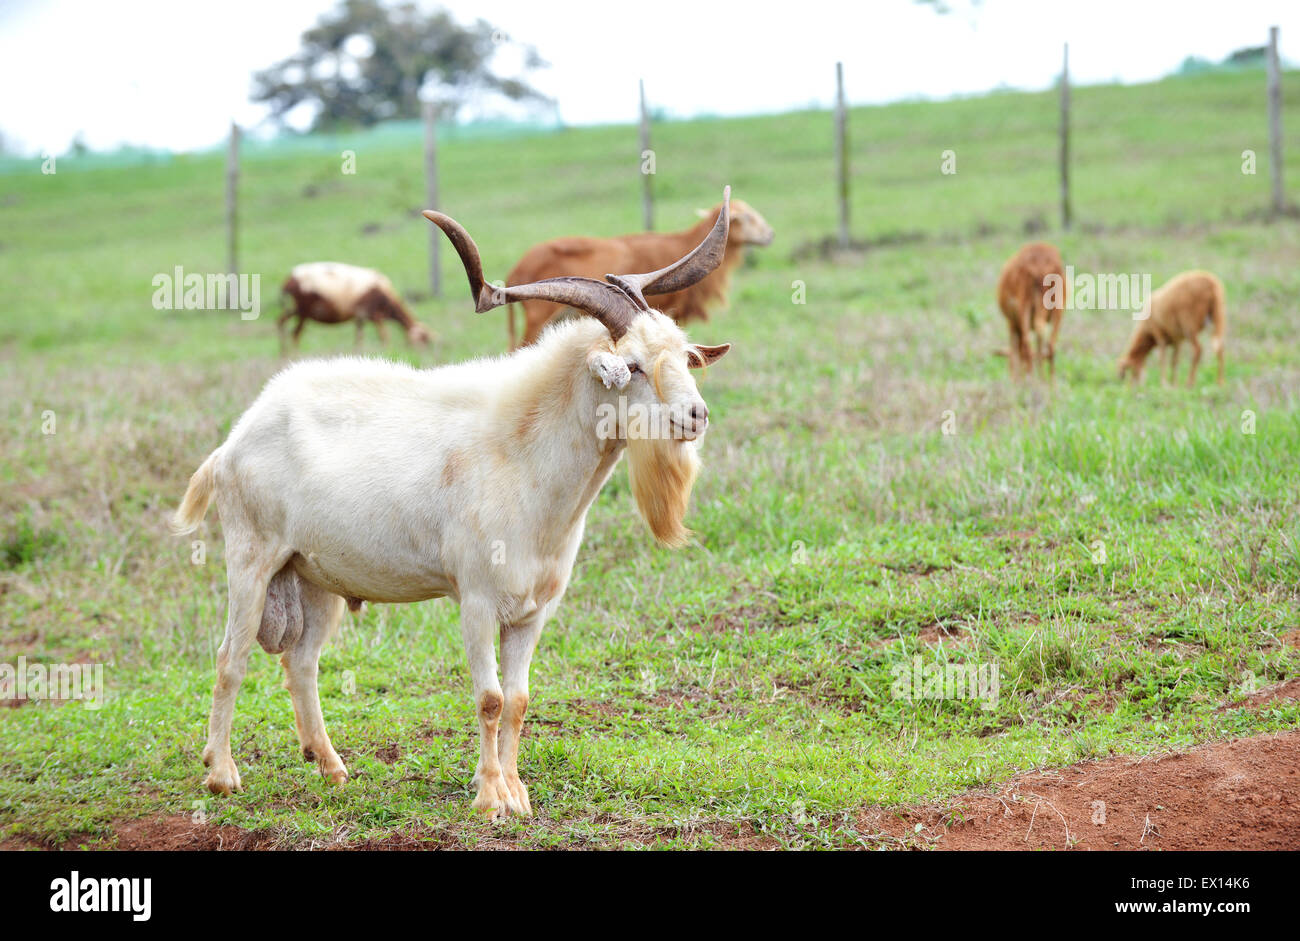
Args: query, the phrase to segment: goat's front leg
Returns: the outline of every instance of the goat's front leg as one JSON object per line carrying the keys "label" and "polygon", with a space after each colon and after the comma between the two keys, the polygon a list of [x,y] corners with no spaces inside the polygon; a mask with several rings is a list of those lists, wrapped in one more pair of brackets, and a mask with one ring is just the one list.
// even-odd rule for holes
{"label": "goat's front leg", "polygon": [[1202,353],[1202,348],[1198,338],[1194,334],[1190,339],[1192,351],[1192,356],[1187,384],[1190,387],[1194,386],[1197,369]]}
{"label": "goat's front leg", "polygon": [[1018,380],[1018,364],[1020,352],[1019,336],[1018,331],[1015,325],[1009,323],[1008,328],[1009,334],[1008,359],[1010,376],[1013,381]]}
{"label": "goat's front leg", "polygon": [[293,311],[286,311],[277,319],[277,330],[279,341],[280,353],[283,357],[287,351],[286,323],[295,315]]}
{"label": "goat's front leg", "polygon": [[473,782],[478,790],[472,806],[493,819],[507,811],[510,794],[503,776],[498,751],[498,731],[504,700],[497,674],[497,665],[493,642],[497,619],[493,605],[479,600],[463,598],[461,606],[462,635],[472,679],[480,734],[480,755]]}
{"label": "goat's front leg", "polygon": [[531,660],[545,620],[540,615],[517,625],[501,625],[501,663],[504,691],[503,725],[500,731],[499,754],[505,782],[509,792],[508,807],[511,812],[530,817],[532,812],[527,789],[519,778],[517,764],[519,743],[524,719],[529,701],[529,671]]}

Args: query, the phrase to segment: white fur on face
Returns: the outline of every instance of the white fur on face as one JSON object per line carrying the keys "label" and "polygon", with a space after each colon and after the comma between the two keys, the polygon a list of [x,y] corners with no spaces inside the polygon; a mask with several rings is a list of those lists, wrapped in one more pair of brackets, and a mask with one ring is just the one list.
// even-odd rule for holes
{"label": "white fur on face", "polygon": [[700,463],[696,444],[708,422],[692,418],[693,409],[705,406],[688,365],[689,343],[683,331],[669,317],[655,311],[637,317],[615,347],[615,355],[631,375],[617,395],[625,401],[628,414],[634,416],[637,409],[652,417],[639,427],[634,417],[624,430],[627,444],[630,482],[638,510],[658,542],[668,547],[679,547],[689,540],[691,533],[683,523]]}
{"label": "white fur on face", "polygon": [[692,418],[692,412],[698,408],[702,413],[705,405],[689,367],[689,343],[683,331],[668,317],[655,310],[636,318],[616,347],[616,355],[629,367],[630,379],[621,393],[628,406],[661,412],[665,410],[676,431],[673,436],[687,441],[698,437],[704,432],[705,422]]}

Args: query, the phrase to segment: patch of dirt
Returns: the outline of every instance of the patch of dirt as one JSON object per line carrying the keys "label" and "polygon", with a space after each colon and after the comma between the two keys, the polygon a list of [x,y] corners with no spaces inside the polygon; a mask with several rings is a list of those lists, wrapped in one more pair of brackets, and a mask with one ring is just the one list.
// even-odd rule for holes
{"label": "patch of dirt", "polygon": [[233,826],[219,826],[195,823],[187,813],[113,822],[112,836],[104,838],[87,834],[76,835],[58,844],[27,836],[13,836],[0,841],[0,851],[29,850],[70,850],[93,849],[142,850],[251,850],[281,848],[281,840],[268,831],[249,831]]}
{"label": "patch of dirt", "polygon": [[[922,627],[914,636],[917,641],[931,647],[938,646],[942,644],[952,645],[962,643],[961,639],[965,633],[965,629],[959,624],[943,624],[936,621]],[[899,635],[887,638],[877,638],[864,645],[870,649],[882,649],[890,646],[905,638]]]}
{"label": "patch of dirt", "polygon": [[[597,815],[588,822],[611,828],[601,836],[601,842],[615,839],[627,844],[649,846],[675,839],[689,839],[704,834],[713,836],[713,849],[736,850],[768,850],[780,848],[780,843],[772,837],[758,832],[748,823],[734,824],[719,822],[689,822],[681,826],[672,825],[656,826],[652,824],[627,821],[607,815]],[[412,851],[443,849],[473,849],[479,851],[508,851],[528,848],[521,834],[504,832],[499,836],[478,834],[471,846],[460,839],[455,831],[422,830],[397,833],[378,839],[345,844],[331,844],[329,850]],[[557,824],[541,816],[528,823],[529,828],[554,829]],[[561,848],[573,850],[596,848],[601,844],[563,843]]]}
{"label": "patch of dirt", "polygon": [[1217,711],[1222,712],[1240,708],[1257,709],[1270,704],[1282,701],[1300,699],[1300,676],[1287,681],[1269,686],[1253,693],[1241,701],[1222,705]]}
{"label": "patch of dirt", "polygon": [[946,802],[891,810],[872,807],[863,814],[859,827],[894,838],[900,845],[948,850],[1074,849],[1255,850],[1294,850],[1300,848],[1300,731],[1206,744],[1193,750],[1140,759],[1116,758],[1081,763],[1061,770],[1022,773],[996,789],[966,793]]}
{"label": "patch of dirt", "polygon": [[454,738],[463,733],[449,727],[436,727],[431,723],[426,723],[417,733],[417,738],[423,741],[427,741],[437,738]]}
{"label": "patch of dirt", "polygon": [[926,578],[938,572],[951,570],[951,566],[943,566],[925,562],[916,561],[910,563],[902,564],[880,563],[882,567],[899,574],[911,576],[917,579]]}
{"label": "patch of dirt", "polygon": [[386,764],[391,766],[398,761],[402,753],[401,747],[396,743],[390,743],[376,752],[376,757]]}
{"label": "patch of dirt", "polygon": [[695,629],[707,633],[746,633],[754,627],[769,626],[773,620],[773,612],[770,608],[758,605],[746,605],[740,607],[715,613],[706,621],[700,623]]}
{"label": "patch of dirt", "polygon": [[953,624],[942,624],[937,621],[923,627],[917,635],[918,640],[932,646],[959,637],[964,633],[964,629],[959,625]]}
{"label": "patch of dirt", "polygon": [[[331,851],[412,851],[445,849],[508,850],[528,848],[527,833],[487,830],[474,826],[472,839],[459,827],[432,828],[422,827],[362,841],[342,842],[339,835],[314,840],[296,839],[268,831],[246,831],[237,827],[196,824],[185,814],[116,822],[110,839],[75,838],[55,847],[30,838],[14,837],[0,842],[0,850],[96,849],[193,851],[319,849]],[[647,846],[675,839],[691,840],[705,834],[712,835],[714,848],[737,850],[777,849],[780,845],[774,838],[758,832],[749,824],[714,821],[690,821],[682,825],[657,825],[647,821],[625,820],[604,814],[588,820],[604,828],[597,843],[567,842],[560,845],[569,849],[587,849],[617,841],[627,844]],[[542,815],[530,822],[527,828],[569,833],[573,821],[552,821]]]}
{"label": "patch of dirt", "polygon": [[697,688],[688,688],[682,689],[674,688],[674,689],[659,691],[648,697],[643,697],[643,701],[647,702],[660,709],[681,709],[689,703],[697,703],[710,700],[713,698],[707,691]]}
{"label": "patch of dirt", "polygon": [[395,833],[380,839],[374,839],[345,844],[341,843],[330,844],[326,849],[330,851],[346,851],[350,850],[371,851],[412,851],[465,848],[446,835],[430,830],[407,833]]}
{"label": "patch of dirt", "polygon": [[79,841],[75,839],[69,840],[61,844],[56,844],[52,842],[46,842],[31,836],[21,835],[7,837],[0,841],[0,852],[32,851],[47,850],[72,850],[78,848]]}
{"label": "patch of dirt", "polygon": [[113,827],[117,850],[190,850],[203,851],[275,849],[279,840],[268,832],[243,830],[237,827],[196,824],[189,815],[180,814],[163,817],[144,818],[116,823]]}

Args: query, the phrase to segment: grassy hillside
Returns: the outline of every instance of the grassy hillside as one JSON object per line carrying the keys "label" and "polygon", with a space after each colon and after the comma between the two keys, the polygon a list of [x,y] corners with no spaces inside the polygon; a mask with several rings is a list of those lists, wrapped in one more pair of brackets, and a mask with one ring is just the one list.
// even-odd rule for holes
{"label": "grassy hillside", "polygon": [[[637,519],[622,469],[594,505],[573,584],[533,663],[533,705],[520,762],[540,819],[494,829],[469,815],[476,730],[453,604],[367,607],[324,652],[321,686],[326,723],[355,780],[333,792],[298,758],[290,706],[275,661],[256,652],[236,710],[234,749],[248,792],[231,800],[208,799],[199,760],[225,600],[220,520],[208,518],[202,565],[163,525],[192,472],[277,367],[274,292],[291,263],[322,257],[375,265],[389,273],[441,340],[422,354],[395,341],[388,354],[431,365],[503,349],[503,314],[473,315],[453,254],[444,250],[445,298],[427,298],[420,149],[347,138],[358,173],[343,176],[337,151],[252,154],[243,167],[241,257],[262,279],[263,317],[153,309],[151,279],[158,273],[215,271],[224,263],[221,156],[185,156],[154,166],[0,176],[0,274],[9,294],[0,327],[0,659],[104,662],[112,699],[98,711],[47,702],[0,710],[0,835],[110,842],[121,820],[204,811],[212,821],[263,830],[277,844],[413,836],[446,846],[508,840],[531,846],[732,845],[738,834],[799,846],[879,845],[882,837],[857,825],[862,808],[939,797],[1027,769],[1113,753],[1133,754],[1300,724],[1296,703],[1233,709],[1248,691],[1297,674],[1300,619],[1300,519],[1296,487],[1300,225],[1270,220],[1263,74],[1243,71],[1075,93],[1075,230],[1056,231],[1056,98],[1046,92],[856,109],[852,116],[854,236],[871,247],[842,256],[817,250],[834,226],[830,117],[820,112],[656,127],[658,219],[684,226],[729,183],[776,227],[777,241],[736,274],[731,307],[690,330],[702,342],[734,341],[736,349],[701,381],[714,418],[690,520],[698,543],[676,554],[655,548]],[[1054,388],[1012,386],[993,352],[1006,338],[992,295],[1000,263],[1030,234],[1054,240],[1077,271],[1150,274],[1156,284],[1185,267],[1210,267],[1227,283],[1230,328],[1226,385],[1204,371],[1193,389],[1161,385],[1154,373],[1137,393],[1116,383],[1113,366],[1131,326],[1130,311],[1068,311]],[[496,278],[533,242],[555,235],[635,230],[640,212],[634,129],[613,126],[499,140],[451,140],[442,152],[444,207],[470,228]],[[896,669],[912,660],[997,665],[1002,683],[996,707],[969,699],[901,700],[890,695]],[[1286,75],[1289,181],[1300,186],[1300,75]],[[353,331],[308,326],[305,352],[350,353]],[[1259,153],[1258,175],[1241,174],[1244,149]],[[940,173],[942,151],[956,151],[958,173]]]}

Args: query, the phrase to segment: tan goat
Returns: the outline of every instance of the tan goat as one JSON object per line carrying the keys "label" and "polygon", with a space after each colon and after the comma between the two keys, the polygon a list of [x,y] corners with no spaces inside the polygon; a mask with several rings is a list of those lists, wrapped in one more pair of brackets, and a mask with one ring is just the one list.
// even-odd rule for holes
{"label": "tan goat", "polygon": [[[1066,301],[1065,271],[1059,251],[1049,243],[1038,242],[1025,245],[1005,263],[999,278],[997,292],[999,306],[1008,324],[1010,343],[1008,354],[1012,378],[1033,372],[1036,364],[1045,360],[1049,376],[1054,378],[1054,359],[1056,342]],[[1036,353],[1030,346],[1031,335],[1036,339]]]}
{"label": "tan goat", "polygon": [[1168,371],[1168,381],[1174,381],[1181,342],[1188,340],[1193,348],[1187,384],[1193,385],[1202,350],[1198,335],[1208,323],[1213,323],[1212,344],[1217,360],[1217,382],[1222,385],[1224,378],[1224,344],[1226,332],[1225,292],[1221,281],[1209,271],[1192,270],[1176,275],[1153,293],[1143,310],[1144,317],[1136,323],[1127,349],[1119,361],[1119,374],[1121,379],[1131,371],[1133,384],[1138,383],[1146,358],[1154,347],[1161,347],[1162,363],[1167,349],[1172,351]]}

